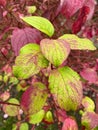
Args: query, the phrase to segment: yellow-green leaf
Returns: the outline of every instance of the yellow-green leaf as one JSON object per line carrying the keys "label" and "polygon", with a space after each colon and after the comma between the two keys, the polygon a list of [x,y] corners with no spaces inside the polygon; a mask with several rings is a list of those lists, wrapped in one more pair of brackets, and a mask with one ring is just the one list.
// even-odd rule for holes
{"label": "yellow-green leaf", "polygon": [[95,107],[94,101],[90,98],[86,96],[86,97],[83,98],[82,102],[83,108],[84,106],[84,111],[94,111]]}
{"label": "yellow-green leaf", "polygon": [[92,41],[86,38],[80,38],[77,36],[73,34],[64,34],[63,36],[59,37],[59,39],[63,39],[70,44],[70,48],[73,50],[96,50],[96,47],[94,45]]}
{"label": "yellow-green leaf", "polygon": [[39,46],[36,44],[27,44],[29,45],[25,45],[22,49],[21,47],[20,54],[20,55],[16,57],[15,64],[13,67],[13,72],[16,77],[22,79],[26,79],[34,75],[35,74],[39,73],[39,71],[43,68],[47,67],[49,62],[48,61],[42,54],[40,51]]}
{"label": "yellow-green leaf", "polygon": [[33,84],[33,86],[29,87],[23,94],[21,100],[21,106],[25,114],[30,116],[31,115],[35,114],[41,110],[45,104],[48,96],[47,90],[45,85],[40,82],[35,82],[37,83]]}
{"label": "yellow-green leaf", "polygon": [[47,19],[43,17],[37,16],[26,16],[28,17],[24,17],[21,19],[30,25],[34,27],[44,33],[51,37],[54,33],[54,28],[51,22]]}
{"label": "yellow-green leaf", "polygon": [[29,123],[34,124],[40,123],[43,119],[44,118],[45,112],[44,110],[40,110],[40,111],[32,115],[30,115],[29,119]]}
{"label": "yellow-green leaf", "polygon": [[58,40],[43,39],[40,44],[41,48],[41,50],[43,54],[46,58],[47,59],[55,66],[58,66],[62,64],[67,58],[70,52],[70,47],[68,43],[67,44],[64,40],[56,39]]}
{"label": "yellow-green leaf", "polygon": [[66,67],[59,68],[55,70],[52,71],[49,77],[49,88],[54,98],[56,104],[63,109],[67,111],[72,110],[76,110],[78,108],[82,101],[83,92],[82,89],[82,84],[81,84],[79,75],[73,70],[70,68],[66,66]]}
{"label": "yellow-green leaf", "polygon": [[34,43],[31,43],[27,44],[21,48],[19,54],[31,54],[29,53],[35,54],[39,52],[40,52],[40,46],[38,44]]}
{"label": "yellow-green leaf", "polygon": [[[17,99],[13,98],[9,99],[8,102],[10,104],[4,104],[3,107],[4,112],[10,116],[15,116],[19,114],[20,107],[17,105],[19,105],[19,101]],[[15,105],[14,106],[14,104],[15,104]]]}
{"label": "yellow-green leaf", "polygon": [[29,125],[25,122],[20,124],[16,123],[18,124],[13,124],[12,129],[13,130],[29,130]]}

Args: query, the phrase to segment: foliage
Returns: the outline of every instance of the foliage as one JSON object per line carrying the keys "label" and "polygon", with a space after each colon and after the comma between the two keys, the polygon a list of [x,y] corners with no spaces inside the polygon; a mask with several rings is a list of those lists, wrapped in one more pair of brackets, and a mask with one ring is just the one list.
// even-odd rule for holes
{"label": "foliage", "polygon": [[89,1],[81,0],[58,0],[54,1],[50,0],[27,0],[29,1],[23,0],[12,0],[8,2],[7,0],[0,0],[0,29],[3,31],[0,35],[1,42],[0,40],[1,60],[2,60],[0,74],[0,130],[44,130],[97,130],[98,128],[98,60],[98,38],[97,36],[98,32],[97,25],[98,27],[97,16],[98,14],[97,1],[93,0],[87,0]]}

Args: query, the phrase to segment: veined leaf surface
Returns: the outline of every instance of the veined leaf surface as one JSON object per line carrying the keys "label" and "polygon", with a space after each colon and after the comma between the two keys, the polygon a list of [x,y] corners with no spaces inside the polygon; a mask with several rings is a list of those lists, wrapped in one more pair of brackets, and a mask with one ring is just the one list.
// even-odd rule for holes
{"label": "veined leaf surface", "polygon": [[45,103],[47,99],[48,94],[47,93],[46,86],[40,82],[36,82],[38,83],[32,84],[34,85],[30,87],[23,93],[21,101],[21,106],[25,114],[26,114],[30,116],[37,113],[38,112],[42,109],[45,104]]}
{"label": "veined leaf surface", "polygon": [[34,27],[44,33],[51,37],[54,33],[54,28],[51,22],[47,19],[43,17],[37,16],[26,16],[28,17],[24,17],[21,19],[30,25]]}
{"label": "veined leaf surface", "polygon": [[48,66],[48,62],[45,57],[44,57],[40,51],[39,46],[35,44],[27,44],[29,45],[25,45],[20,51],[20,55],[16,57],[15,64],[13,67],[13,72],[15,76],[22,79],[26,79],[30,77],[35,74],[39,73],[39,71],[43,68],[47,67]]}
{"label": "veined leaf surface", "polygon": [[41,50],[43,54],[46,58],[47,59],[54,65],[57,66],[61,65],[67,58],[70,52],[70,47],[68,43],[63,40],[58,39],[58,40],[43,39],[40,44],[41,48]]}
{"label": "veined leaf surface", "polygon": [[[9,104],[4,104],[3,107],[4,112],[10,116],[17,116],[19,113],[20,107],[18,106],[19,105],[19,101],[18,100],[14,98],[10,98],[8,101],[8,103],[11,103]],[[18,104],[16,105],[14,105],[14,104]],[[13,104],[12,106],[11,104],[12,104]]]}
{"label": "veined leaf surface", "polygon": [[76,110],[81,103],[83,94],[82,89],[82,84],[81,84],[79,75],[73,70],[70,68],[66,66],[67,67],[58,68],[57,70],[53,70],[50,75],[49,78],[49,88],[54,98],[56,104],[63,109],[67,111],[72,110]]}
{"label": "veined leaf surface", "polygon": [[64,34],[63,36],[59,37],[59,39],[63,39],[64,40],[70,44],[70,48],[73,50],[96,50],[96,48],[93,44],[93,42],[86,38],[80,38],[77,36],[73,34]]}

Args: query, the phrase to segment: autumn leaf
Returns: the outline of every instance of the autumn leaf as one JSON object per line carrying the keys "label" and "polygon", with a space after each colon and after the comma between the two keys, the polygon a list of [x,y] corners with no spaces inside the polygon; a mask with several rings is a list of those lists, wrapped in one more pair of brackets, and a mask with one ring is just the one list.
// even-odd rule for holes
{"label": "autumn leaf", "polygon": [[[35,114],[41,110],[45,104],[45,103],[47,99],[48,94],[47,93],[46,86],[43,84],[39,82],[35,82],[37,83],[33,84],[33,86],[29,87],[23,94],[21,100],[21,106],[25,114],[30,116],[31,115]],[[31,122],[35,121],[33,120],[34,121],[29,121]],[[32,116],[31,118],[33,118]]]}
{"label": "autumn leaf", "polygon": [[41,50],[43,54],[46,58],[47,59],[55,66],[58,66],[62,64],[67,58],[70,52],[70,47],[68,43],[66,41],[58,39],[56,40],[44,39],[42,40],[41,40],[40,44]]}
{"label": "autumn leaf", "polygon": [[43,17],[37,16],[26,16],[28,17],[24,17],[21,19],[30,25],[34,27],[40,31],[46,34],[51,37],[54,33],[54,28],[51,22],[47,19]]}
{"label": "autumn leaf", "polygon": [[91,40],[90,40],[86,38],[80,38],[76,35],[72,34],[65,34],[62,36],[58,38],[61,39],[62,39],[66,41],[66,42],[70,44],[70,48],[73,50],[96,50],[96,48]]}
{"label": "autumn leaf", "polygon": [[83,4],[84,6],[85,0],[60,0],[60,5],[58,7],[58,11],[62,13],[66,18],[70,18],[72,16],[81,8],[82,8]]}
{"label": "autumn leaf", "polygon": [[35,44],[29,44],[25,45],[22,49],[21,47],[20,54],[20,55],[16,57],[15,64],[13,67],[13,74],[18,78],[22,79],[26,79],[34,75],[35,74],[39,73],[39,71],[43,68],[47,67],[49,62],[48,62],[44,56],[42,54],[40,50],[39,45]]}
{"label": "autumn leaf", "polygon": [[93,68],[86,68],[84,69],[80,72],[80,75],[91,84],[94,83],[96,84],[98,80],[98,76],[96,70]]}
{"label": "autumn leaf", "polygon": [[70,117],[67,117],[64,122],[63,125],[62,130],[78,130],[78,126],[74,118]]}
{"label": "autumn leaf", "polygon": [[82,84],[81,84],[79,75],[73,70],[70,68],[66,66],[66,67],[59,68],[54,70],[50,73],[49,80],[49,87],[51,94],[52,94],[56,104],[62,109],[66,110],[67,111],[72,110],[76,110],[80,105],[82,101],[83,92],[82,88]]}
{"label": "autumn leaf", "polygon": [[29,43],[39,43],[42,38],[41,34],[38,30],[30,28],[31,27],[27,27],[23,29],[18,29],[14,30],[12,35],[11,42],[12,48],[15,53],[16,56],[19,55],[19,52],[21,48],[25,45]]}
{"label": "autumn leaf", "polygon": [[82,100],[82,104],[84,108],[84,111],[94,111],[95,110],[95,106],[94,101],[90,98],[86,96],[86,98],[85,96]]}
{"label": "autumn leaf", "polygon": [[[17,116],[19,114],[20,107],[18,106],[19,105],[19,101],[16,99],[15,98],[11,98],[7,102],[10,103],[10,104],[5,104],[3,105],[3,110],[5,113],[8,114],[9,116]],[[12,105],[11,104],[12,104]],[[15,105],[14,105],[15,104]]]}
{"label": "autumn leaf", "polygon": [[82,114],[82,120],[81,118],[82,125],[86,127],[86,130],[94,130],[94,127],[95,129],[98,125],[98,114],[97,114],[94,112],[84,112],[83,116]]}

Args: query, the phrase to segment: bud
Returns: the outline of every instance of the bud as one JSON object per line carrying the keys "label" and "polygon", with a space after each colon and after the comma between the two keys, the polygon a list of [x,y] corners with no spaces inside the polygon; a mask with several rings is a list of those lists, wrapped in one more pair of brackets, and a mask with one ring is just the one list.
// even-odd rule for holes
{"label": "bud", "polygon": [[47,112],[44,118],[44,121],[48,123],[53,123],[53,116],[51,111],[47,111]]}
{"label": "bud", "polygon": [[9,76],[8,75],[4,75],[3,79],[4,83],[7,83],[9,78]]}
{"label": "bud", "polygon": [[27,10],[29,14],[33,14],[36,10],[36,6],[27,6]]}
{"label": "bud", "polygon": [[78,126],[76,122],[73,118],[69,117],[67,118],[66,118],[63,124],[62,130],[78,130]]}

